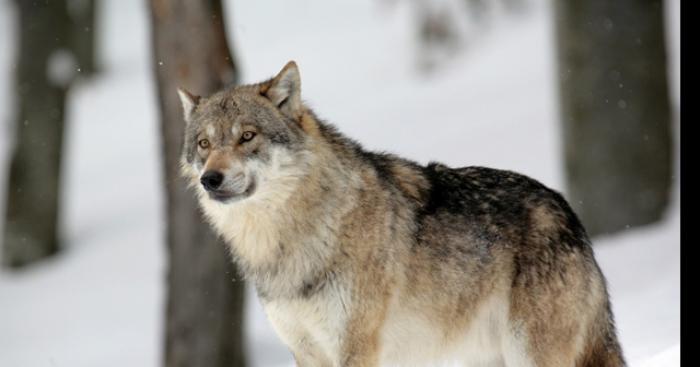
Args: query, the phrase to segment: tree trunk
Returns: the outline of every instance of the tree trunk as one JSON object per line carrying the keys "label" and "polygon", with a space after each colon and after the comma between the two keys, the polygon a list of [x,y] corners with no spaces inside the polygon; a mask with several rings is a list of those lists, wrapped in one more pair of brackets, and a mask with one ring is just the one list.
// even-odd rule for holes
{"label": "tree trunk", "polygon": [[73,22],[73,47],[76,57],[79,73],[84,76],[88,77],[94,74],[97,70],[95,50],[96,39],[95,34],[95,20],[98,0],[70,0],[69,7],[71,18]]}
{"label": "tree trunk", "polygon": [[154,55],[153,62],[158,88],[164,161],[165,187],[167,194],[167,238],[169,257],[165,358],[165,366],[212,367],[245,366],[243,343],[243,312],[244,282],[235,279],[238,274],[223,243],[219,241],[202,218],[196,204],[194,193],[187,189],[184,181],[179,174],[179,161],[185,124],[176,88],[181,87],[199,94],[206,95],[237,81],[237,74],[227,43],[220,1],[150,0]]}
{"label": "tree trunk", "polygon": [[17,109],[16,114],[14,148],[11,155],[10,171],[3,239],[3,265],[10,267],[21,267],[56,253],[60,247],[57,232],[57,222],[59,210],[59,177],[62,152],[65,94],[74,74],[72,54],[69,49],[70,21],[67,15],[65,0],[58,0],[47,2],[33,2],[17,0],[19,20],[19,47],[15,85]]}
{"label": "tree trunk", "polygon": [[634,226],[647,224],[659,220],[669,202],[672,168],[671,114],[669,103],[662,0],[568,0],[555,2],[559,65],[559,79],[568,195],[573,206],[591,235],[610,233]]}

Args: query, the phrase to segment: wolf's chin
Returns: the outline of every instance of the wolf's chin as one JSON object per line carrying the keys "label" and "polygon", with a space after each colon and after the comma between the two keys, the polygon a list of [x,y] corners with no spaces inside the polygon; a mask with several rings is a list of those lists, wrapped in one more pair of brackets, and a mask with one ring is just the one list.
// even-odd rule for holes
{"label": "wolf's chin", "polygon": [[243,192],[239,193],[229,191],[221,190],[207,191],[207,194],[210,200],[216,201],[224,204],[228,204],[240,201],[250,197],[254,194],[256,186],[254,181],[253,180]]}

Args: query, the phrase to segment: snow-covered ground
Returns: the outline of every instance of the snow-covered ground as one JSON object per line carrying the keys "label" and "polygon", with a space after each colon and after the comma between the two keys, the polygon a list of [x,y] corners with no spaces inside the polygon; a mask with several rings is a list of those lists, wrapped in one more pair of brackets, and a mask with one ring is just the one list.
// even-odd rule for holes
{"label": "snow-covered ground", "polygon": [[[505,19],[431,76],[416,74],[411,9],[405,2],[362,0],[340,3],[320,0],[276,1],[237,1],[227,7],[229,32],[245,81],[255,81],[273,75],[291,58],[300,64],[304,97],[321,115],[370,148],[388,150],[422,162],[438,160],[454,166],[481,165],[514,170],[533,176],[555,189],[563,189],[556,104],[555,71],[551,14],[543,2],[522,18]],[[165,274],[164,218],[155,92],[151,76],[150,43],[146,4],[142,1],[104,0],[100,13],[100,56],[103,74],[71,90],[63,197],[65,205],[64,228],[66,250],[54,259],[18,273],[0,272],[0,366],[18,367],[61,366],[158,366],[161,361]],[[680,194],[675,190],[674,203],[661,223],[596,240],[596,255],[609,281],[614,309],[625,354],[632,367],[680,366]],[[14,60],[14,10],[10,0],[0,0],[0,63],[0,178],[0,193],[4,193],[4,180],[12,134],[12,64]],[[250,356],[254,366],[292,366],[291,356],[275,337],[251,291],[249,299],[248,326]],[[670,72],[675,109],[679,105],[680,0],[668,1]],[[680,121],[675,121],[676,133],[680,134]]]}

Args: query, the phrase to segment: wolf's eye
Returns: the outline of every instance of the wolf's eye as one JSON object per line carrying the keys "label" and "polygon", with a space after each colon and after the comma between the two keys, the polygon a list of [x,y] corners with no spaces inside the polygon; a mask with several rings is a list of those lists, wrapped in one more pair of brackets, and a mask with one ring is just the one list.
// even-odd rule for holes
{"label": "wolf's eye", "polygon": [[210,141],[209,143],[208,139],[202,139],[198,141],[198,143],[199,147],[203,149],[208,149],[210,145]]}
{"label": "wolf's eye", "polygon": [[245,131],[242,135],[240,140],[241,140],[242,144],[244,142],[247,142],[251,140],[256,136],[255,132],[249,131]]}

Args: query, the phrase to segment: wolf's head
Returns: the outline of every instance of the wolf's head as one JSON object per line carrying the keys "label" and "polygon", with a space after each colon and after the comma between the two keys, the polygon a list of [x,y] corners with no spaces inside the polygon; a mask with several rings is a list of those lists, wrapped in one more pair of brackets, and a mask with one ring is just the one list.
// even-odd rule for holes
{"label": "wolf's head", "polygon": [[181,161],[183,174],[196,189],[201,201],[226,205],[248,199],[265,198],[290,192],[308,170],[311,163],[311,156],[308,146],[308,135],[304,128],[304,109],[300,97],[300,78],[296,64],[290,61],[277,76],[263,83],[236,87],[218,92],[208,97],[195,96],[181,89],[178,90],[184,111],[184,118],[187,124]]}

